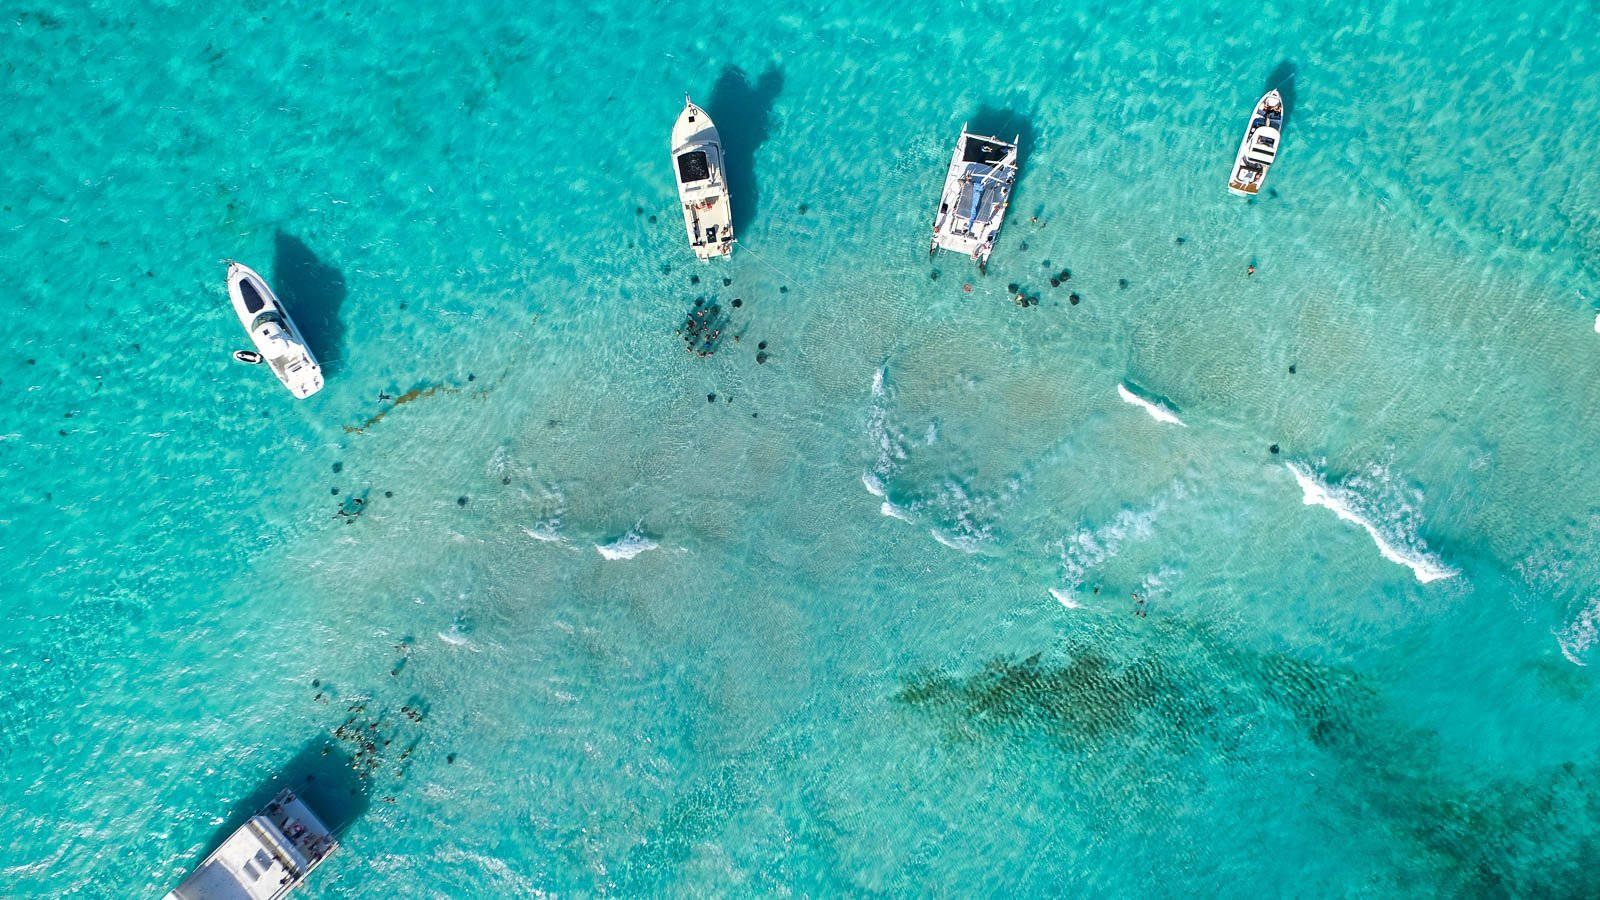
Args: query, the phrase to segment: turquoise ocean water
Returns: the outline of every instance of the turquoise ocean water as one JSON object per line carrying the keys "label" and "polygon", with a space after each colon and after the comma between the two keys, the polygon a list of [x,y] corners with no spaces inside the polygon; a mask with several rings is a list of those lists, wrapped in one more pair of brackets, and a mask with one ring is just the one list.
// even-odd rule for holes
{"label": "turquoise ocean water", "polygon": [[[45,2],[5,13],[4,207],[0,214],[0,610],[0,894],[153,896],[178,882],[263,791],[288,781],[324,794],[346,842],[309,883],[308,896],[526,896],[541,894],[1595,895],[1600,834],[1600,358],[1600,40],[1594,3],[1230,7],[1203,3],[640,4],[67,4]],[[924,251],[943,168],[962,122],[1023,138],[1023,176],[988,275]],[[717,265],[692,259],[675,205],[666,137],[687,90],[714,115],[727,142],[741,248]],[[326,390],[302,403],[227,352],[245,344],[222,287],[228,257],[260,269],[299,318],[329,372]],[[1274,83],[1291,96],[1282,156],[1257,202],[1227,196],[1224,181],[1251,103]],[[721,351],[702,360],[674,332],[698,297],[729,313]],[[1161,423],[1118,392],[1163,402],[1184,424]],[[1008,302],[1008,283],[1041,297],[1034,309]],[[376,735],[365,753],[338,731]]]}

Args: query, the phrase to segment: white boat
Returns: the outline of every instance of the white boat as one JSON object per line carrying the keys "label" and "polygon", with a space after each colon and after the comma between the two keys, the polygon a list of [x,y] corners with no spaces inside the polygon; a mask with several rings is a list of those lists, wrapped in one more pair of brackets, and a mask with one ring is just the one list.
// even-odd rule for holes
{"label": "white boat", "polygon": [[1281,96],[1277,90],[1271,90],[1261,98],[1254,110],[1236,158],[1229,185],[1230,193],[1242,196],[1253,196],[1259,192],[1280,147],[1284,110]]}
{"label": "white boat", "polygon": [[295,397],[303,399],[319,391],[325,385],[321,368],[301,334],[284,308],[259,274],[241,263],[230,262],[227,279],[229,294],[235,311],[257,350],[277,377]]}
{"label": "white boat", "polygon": [[167,894],[164,900],[276,900],[303,882],[306,877],[339,844],[327,827],[291,790],[285,790],[222,843],[176,888]]}
{"label": "white boat", "polygon": [[964,125],[949,166],[934,225],[930,256],[941,248],[970,255],[981,269],[985,267],[1009,205],[1011,194],[1018,172],[1018,138],[1012,142],[968,132]]}
{"label": "white boat", "polygon": [[725,175],[724,158],[719,134],[711,118],[686,95],[684,108],[673,127],[671,140],[678,192],[692,249],[701,260],[728,256],[732,252],[733,235],[730,199]]}

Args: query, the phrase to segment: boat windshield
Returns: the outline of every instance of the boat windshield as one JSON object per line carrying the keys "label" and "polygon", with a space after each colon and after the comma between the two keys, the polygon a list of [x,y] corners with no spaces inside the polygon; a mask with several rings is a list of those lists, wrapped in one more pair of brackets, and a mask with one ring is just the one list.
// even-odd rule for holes
{"label": "boat windshield", "polygon": [[705,151],[697,150],[680,155],[677,160],[680,174],[680,182],[687,183],[701,181],[710,178],[709,160]]}
{"label": "boat windshield", "polygon": [[242,298],[247,312],[254,314],[262,310],[265,305],[265,301],[254,285],[251,279],[247,278],[241,280],[239,285]]}
{"label": "boat windshield", "polygon": [[252,331],[258,330],[268,324],[274,324],[281,328],[286,329],[286,325],[281,316],[277,313],[272,311],[267,311],[256,317],[251,326]]}

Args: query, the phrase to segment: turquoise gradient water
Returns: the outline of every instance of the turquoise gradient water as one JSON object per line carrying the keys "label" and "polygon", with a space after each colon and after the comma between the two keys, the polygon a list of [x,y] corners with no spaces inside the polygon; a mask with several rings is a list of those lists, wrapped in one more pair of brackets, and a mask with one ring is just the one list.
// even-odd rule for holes
{"label": "turquoise gradient water", "polygon": [[[339,759],[346,720],[392,741],[349,802],[345,846],[314,875],[307,896],[1068,893],[1106,895],[1593,894],[1599,837],[1600,337],[1593,328],[1600,263],[1600,12],[1588,5],[1256,7],[1111,4],[528,5],[40,4],[6,14],[5,199],[0,218],[0,563],[1,879],[6,895],[153,896],[179,881],[262,790]],[[1023,176],[988,275],[924,249],[950,143],[966,121],[1023,140]],[[726,141],[742,245],[725,264],[695,263],[676,213],[666,137],[686,90],[715,116]],[[303,403],[227,352],[245,344],[222,287],[228,257],[260,269],[296,313],[329,372],[327,389]],[[1257,202],[1227,196],[1224,181],[1251,102],[1275,83],[1293,93],[1282,158]],[[721,351],[696,358],[673,331],[700,297],[731,313]],[[1119,397],[1118,385],[1164,404],[1185,424],[1163,424]],[[1008,283],[1041,297],[1027,310],[1008,301]]]}

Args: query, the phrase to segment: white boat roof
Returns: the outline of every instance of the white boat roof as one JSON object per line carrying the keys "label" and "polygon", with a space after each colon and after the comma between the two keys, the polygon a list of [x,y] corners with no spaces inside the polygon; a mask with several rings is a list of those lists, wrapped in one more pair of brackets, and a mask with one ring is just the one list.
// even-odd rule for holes
{"label": "white boat roof", "polygon": [[336,844],[330,832],[309,808],[289,791],[283,791],[261,815],[254,816],[230,836],[187,878],[166,896],[165,900],[274,900],[284,895],[304,878]]}

